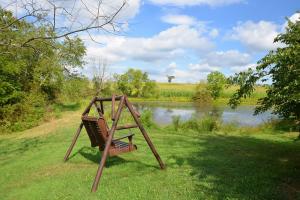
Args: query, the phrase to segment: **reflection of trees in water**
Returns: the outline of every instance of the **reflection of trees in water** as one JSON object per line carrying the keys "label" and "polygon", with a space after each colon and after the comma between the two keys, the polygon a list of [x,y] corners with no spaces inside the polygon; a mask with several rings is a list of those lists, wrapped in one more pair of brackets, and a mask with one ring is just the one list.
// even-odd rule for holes
{"label": "reflection of trees in water", "polygon": [[166,111],[166,113],[172,114],[173,113],[173,109],[171,108],[167,108]]}
{"label": "reflection of trees in water", "polygon": [[221,119],[224,111],[224,108],[215,106],[213,106],[210,114],[212,117],[219,119]]}
{"label": "reflection of trees in water", "polygon": [[[176,115],[176,116],[180,116],[181,119],[187,120],[190,118],[202,118],[207,116],[212,117],[218,120],[222,120],[222,116],[224,111],[224,107],[221,107],[210,104],[189,103],[185,104],[177,104],[173,103],[169,104],[164,103],[164,104],[157,102],[156,104],[154,103],[135,103],[134,105],[137,110],[142,113],[143,111],[147,110],[151,110],[153,114],[153,117],[158,116],[160,116],[164,118],[168,118],[167,120],[171,120],[169,118],[171,118]],[[187,110],[191,110],[195,112],[191,115],[191,113],[187,114],[184,111]],[[182,108],[183,112],[176,110]]]}
{"label": "reflection of trees in water", "polygon": [[151,111],[154,116],[155,111],[156,113],[157,107],[157,106],[151,104],[139,103],[134,103],[133,105],[136,110],[142,114],[144,111]]}
{"label": "reflection of trees in water", "polygon": [[145,110],[150,108],[150,107],[144,104],[134,103],[133,105],[135,109],[136,107],[136,110],[141,111]]}
{"label": "reflection of trees in water", "polygon": [[222,107],[217,106],[210,104],[201,104],[195,103],[193,104],[195,111],[195,117],[200,117],[209,116],[213,117],[217,119],[222,119],[223,111],[224,113],[224,108]]}

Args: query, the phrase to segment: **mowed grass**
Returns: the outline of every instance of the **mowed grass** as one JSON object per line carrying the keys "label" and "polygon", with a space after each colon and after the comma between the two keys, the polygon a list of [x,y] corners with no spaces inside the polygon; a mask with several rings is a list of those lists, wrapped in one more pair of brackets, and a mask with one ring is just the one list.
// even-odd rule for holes
{"label": "mowed grass", "polygon": [[[295,199],[300,198],[299,190],[300,182],[300,141],[294,141],[297,135],[283,132],[255,129],[255,131],[247,130],[240,131],[198,132],[186,130],[175,131],[171,128],[155,128],[147,129],[154,144],[167,166],[166,170],[160,170],[158,164],[140,133],[134,130],[136,134],[134,140],[138,147],[137,151],[110,158],[107,162],[97,193],[89,193],[101,156],[96,148],[91,148],[85,130],[81,134],[68,162],[64,163],[63,158],[79,122],[80,118],[80,112],[75,112],[63,116],[62,123],[57,124],[53,127],[53,122],[43,124],[43,129],[50,130],[41,133],[41,128],[37,127],[24,132],[0,136],[0,189],[1,199],[132,199],[285,199]],[[64,120],[66,118],[73,120]]]}

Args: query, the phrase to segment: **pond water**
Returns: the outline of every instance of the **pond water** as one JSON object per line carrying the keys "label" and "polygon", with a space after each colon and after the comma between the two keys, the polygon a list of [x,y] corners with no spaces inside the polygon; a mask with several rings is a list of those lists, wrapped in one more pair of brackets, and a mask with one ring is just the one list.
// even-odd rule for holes
{"label": "pond water", "polygon": [[276,116],[271,114],[271,112],[266,112],[262,114],[253,116],[255,106],[240,106],[234,110],[227,106],[220,106],[198,105],[194,103],[180,103],[158,102],[160,103],[155,102],[151,103],[139,102],[133,105],[141,112],[147,109],[151,110],[153,114],[153,118],[156,123],[160,125],[167,125],[172,123],[172,116],[180,116],[181,121],[185,121],[193,117],[201,118],[206,115],[210,115],[219,117],[223,123],[234,123],[240,126],[256,126],[265,122],[271,119],[276,119]]}

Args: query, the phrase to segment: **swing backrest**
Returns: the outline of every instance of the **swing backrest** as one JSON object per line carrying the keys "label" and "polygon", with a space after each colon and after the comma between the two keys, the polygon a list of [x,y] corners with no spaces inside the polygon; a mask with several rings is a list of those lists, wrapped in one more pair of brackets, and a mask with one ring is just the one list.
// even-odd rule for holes
{"label": "swing backrest", "polygon": [[89,137],[91,142],[91,146],[94,147],[99,146],[100,149],[103,150],[105,146],[108,136],[108,130],[105,119],[101,117],[97,118],[95,117],[85,116],[87,115],[83,116],[82,117],[82,121],[87,133]]}

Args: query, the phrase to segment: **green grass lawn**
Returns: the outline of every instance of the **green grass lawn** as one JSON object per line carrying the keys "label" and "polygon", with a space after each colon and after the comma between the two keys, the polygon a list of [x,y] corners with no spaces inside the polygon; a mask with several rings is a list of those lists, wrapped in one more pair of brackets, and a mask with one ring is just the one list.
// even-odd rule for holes
{"label": "green grass lawn", "polygon": [[167,167],[167,170],[160,170],[158,164],[141,135],[136,129],[134,141],[138,147],[137,151],[108,159],[97,193],[90,193],[91,186],[100,160],[100,154],[96,148],[91,148],[85,131],[83,131],[72,153],[69,161],[64,164],[63,159],[65,152],[69,145],[80,118],[80,112],[69,112],[61,118],[23,132],[0,136],[0,189],[1,199],[121,199],[276,199],[295,199],[300,198],[300,141],[294,141],[297,133],[288,133],[258,129],[251,130],[246,129],[233,131],[201,132],[179,130],[175,131],[171,128],[152,128],[148,130],[150,136]]}

